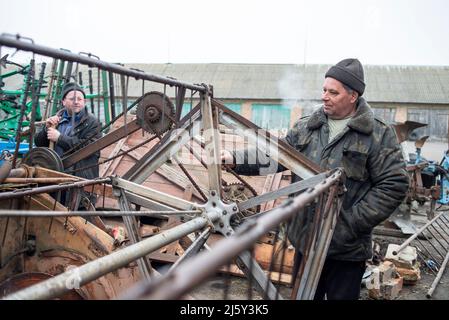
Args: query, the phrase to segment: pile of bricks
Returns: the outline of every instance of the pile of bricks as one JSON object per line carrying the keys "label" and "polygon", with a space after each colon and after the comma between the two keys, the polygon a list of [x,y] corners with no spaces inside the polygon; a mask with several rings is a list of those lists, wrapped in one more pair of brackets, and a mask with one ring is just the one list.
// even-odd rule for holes
{"label": "pile of bricks", "polygon": [[421,279],[419,264],[417,260],[417,251],[415,247],[408,246],[404,249],[397,255],[393,255],[393,252],[397,250],[399,247],[398,245],[390,244],[387,249],[387,252],[385,256],[385,260],[393,262],[396,267],[396,270],[400,275],[403,279],[405,285],[413,285]]}
{"label": "pile of bricks", "polygon": [[397,298],[402,288],[403,282],[403,278],[397,273],[395,265],[390,261],[385,261],[378,266],[372,269],[372,273],[366,282],[366,286],[368,290],[369,297],[372,299],[382,300],[392,300]]}
{"label": "pile of bricks", "polygon": [[397,250],[398,246],[391,243],[388,247],[385,259],[379,266],[373,268],[372,273],[366,281],[366,286],[368,290],[369,296],[372,299],[392,300],[397,298],[404,284],[413,284],[420,279],[420,270],[418,265],[416,248],[410,246],[401,251],[398,255],[393,255],[393,251]]}

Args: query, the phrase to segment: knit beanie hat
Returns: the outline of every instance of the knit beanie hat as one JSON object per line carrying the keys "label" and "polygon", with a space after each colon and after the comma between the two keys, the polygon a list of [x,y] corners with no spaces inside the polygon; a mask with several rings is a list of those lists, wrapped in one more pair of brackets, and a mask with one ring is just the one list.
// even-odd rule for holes
{"label": "knit beanie hat", "polygon": [[335,79],[341,82],[359,93],[360,96],[362,96],[365,90],[364,75],[363,67],[359,60],[350,58],[351,59],[345,59],[339,62],[335,65],[330,68],[325,75],[325,78],[330,77]]}
{"label": "knit beanie hat", "polygon": [[80,91],[83,95],[85,99],[86,96],[84,90],[76,83],[70,82],[63,85],[62,92],[61,100],[63,100],[67,94],[71,91]]}

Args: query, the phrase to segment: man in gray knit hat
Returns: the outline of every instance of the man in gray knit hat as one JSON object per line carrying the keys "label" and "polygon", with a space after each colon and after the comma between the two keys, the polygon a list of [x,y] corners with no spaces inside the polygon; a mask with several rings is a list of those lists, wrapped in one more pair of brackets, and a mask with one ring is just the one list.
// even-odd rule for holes
{"label": "man in gray knit hat", "polygon": [[[315,295],[315,299],[354,300],[359,298],[361,282],[365,269],[366,260],[372,258],[372,229],[389,217],[405,198],[409,181],[401,151],[393,129],[381,119],[375,117],[371,108],[362,96],[365,90],[364,73],[361,63],[356,59],[344,59],[329,69],[325,75],[322,94],[323,105],[311,115],[301,118],[289,131],[285,139],[291,146],[326,170],[342,167],[346,174],[345,184],[347,191],[343,197],[343,202]],[[296,270],[302,258],[307,236],[314,212],[312,207],[297,213],[288,228],[288,238],[296,250],[295,264]],[[240,150],[233,153],[223,149],[222,162],[231,164],[238,174],[255,175],[261,173],[262,164],[247,164],[247,151]],[[279,172],[286,169],[281,166],[270,164],[269,168],[277,168]],[[293,175],[292,182],[300,181],[299,177]]]}

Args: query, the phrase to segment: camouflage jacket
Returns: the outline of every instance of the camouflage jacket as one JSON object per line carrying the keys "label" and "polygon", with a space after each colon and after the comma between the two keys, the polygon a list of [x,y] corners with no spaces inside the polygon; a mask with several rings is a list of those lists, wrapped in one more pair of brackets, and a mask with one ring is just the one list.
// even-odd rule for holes
{"label": "camouflage jacket", "polygon": [[[309,116],[301,118],[289,131],[285,139],[290,145],[326,170],[343,167],[347,177],[345,183],[347,191],[343,197],[343,203],[328,253],[328,258],[351,261],[361,261],[371,258],[372,254],[371,234],[374,227],[389,217],[404,199],[408,188],[409,180],[405,167],[405,163],[393,129],[383,121],[375,117],[370,107],[363,98],[360,97],[356,113],[343,131],[328,144],[329,129],[326,116],[321,108]],[[311,207],[295,216],[289,228],[288,238],[297,249],[302,252],[308,228],[312,219],[313,211]],[[236,166],[236,171],[241,174],[252,174],[256,172],[257,165],[240,164]],[[243,163],[244,151],[238,151],[234,154],[237,163]],[[295,174],[292,183],[301,180]],[[282,166],[278,166],[278,171],[286,170]]]}

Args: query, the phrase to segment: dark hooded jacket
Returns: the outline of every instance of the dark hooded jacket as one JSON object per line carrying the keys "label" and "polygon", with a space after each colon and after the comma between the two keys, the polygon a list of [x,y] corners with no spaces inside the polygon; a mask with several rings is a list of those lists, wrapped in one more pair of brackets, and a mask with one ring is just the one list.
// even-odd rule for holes
{"label": "dark hooded jacket", "polygon": [[[298,151],[327,170],[339,167],[343,167],[347,177],[345,183],[347,191],[343,197],[343,202],[328,253],[328,257],[333,259],[351,261],[361,261],[371,258],[372,254],[371,241],[372,231],[374,227],[389,217],[404,199],[408,188],[409,180],[405,167],[405,163],[394,130],[382,120],[375,117],[370,107],[362,96],[358,101],[357,111],[344,130],[328,144],[329,130],[327,119],[322,107],[311,115],[300,119],[289,131],[285,140]],[[303,251],[308,228],[311,224],[314,209],[309,208],[295,216],[289,229],[288,237],[297,250]],[[243,164],[236,167],[237,174],[254,174],[258,165]],[[237,163],[243,163],[244,152],[239,151],[234,154]],[[299,176],[293,175],[292,182],[300,181]],[[278,171],[286,170],[282,166],[278,166]]]}
{"label": "dark hooded jacket", "polygon": [[[76,152],[81,147],[85,146],[88,138],[97,139],[101,137],[101,124],[93,115],[88,112],[87,108],[84,108],[84,113],[78,123],[75,123],[74,127],[66,134],[61,134],[55,145],[55,148],[62,149],[63,152],[66,152],[74,147],[78,147],[70,153]],[[99,169],[98,165],[94,167],[72,173],[70,171],[78,169],[88,167],[98,163],[100,152],[98,151],[88,157],[78,162],[69,168],[65,168],[65,172],[87,179],[93,179],[99,177]],[[49,147],[49,141],[47,138],[47,131],[45,126],[35,137],[34,140],[36,146],[43,147]],[[56,114],[61,117],[65,109],[62,109]]]}

